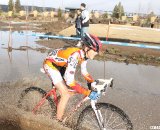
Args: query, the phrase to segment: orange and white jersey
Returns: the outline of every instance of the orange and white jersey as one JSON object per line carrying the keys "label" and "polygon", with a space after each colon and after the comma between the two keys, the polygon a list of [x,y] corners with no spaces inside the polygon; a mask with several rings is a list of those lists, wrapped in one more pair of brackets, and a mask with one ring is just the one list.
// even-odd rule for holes
{"label": "orange and white jersey", "polygon": [[54,50],[50,53],[49,54],[46,59],[46,64],[48,64],[51,68],[53,64],[54,65],[64,67],[66,67],[66,72],[65,70],[64,78],[66,82],[66,84],[74,89],[75,89],[79,92],[84,94],[87,95],[89,94],[89,91],[85,89],[76,83],[74,78],[77,65],[80,64],[81,66],[81,72],[84,77],[88,82],[92,82],[94,81],[92,77],[89,74],[86,68],[87,60],[85,60],[85,56],[83,50],[82,50],[78,48],[73,47],[69,48],[62,48]]}

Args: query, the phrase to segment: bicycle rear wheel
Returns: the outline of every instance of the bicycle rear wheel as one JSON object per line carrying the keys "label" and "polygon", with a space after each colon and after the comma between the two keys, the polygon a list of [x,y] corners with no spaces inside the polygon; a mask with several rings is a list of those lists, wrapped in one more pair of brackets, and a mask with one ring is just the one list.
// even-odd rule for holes
{"label": "bicycle rear wheel", "polygon": [[[25,111],[29,111],[31,112],[35,107],[42,99],[47,93],[47,92],[40,88],[36,87],[30,87],[22,91],[20,98],[18,102],[18,107],[24,110]],[[45,101],[35,112],[35,114],[40,114],[53,118],[55,115],[56,111],[56,107],[54,103],[52,98],[49,95],[45,100]]]}
{"label": "bicycle rear wheel", "polygon": [[[104,130],[133,130],[133,126],[128,116],[119,108],[111,104],[107,103],[97,103],[96,106],[101,112],[104,120],[104,125],[106,129]],[[100,129],[95,113],[92,108],[93,107],[89,106],[85,108],[80,115],[79,118],[77,122],[77,130],[100,130]]]}

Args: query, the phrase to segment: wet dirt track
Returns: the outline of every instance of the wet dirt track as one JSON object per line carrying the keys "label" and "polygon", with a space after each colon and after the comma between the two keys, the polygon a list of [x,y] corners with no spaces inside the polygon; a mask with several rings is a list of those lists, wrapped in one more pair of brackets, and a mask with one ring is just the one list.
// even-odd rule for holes
{"label": "wet dirt track", "polygon": [[[159,106],[160,94],[160,80],[159,82],[158,78],[160,75],[160,69],[159,67],[140,65],[131,64],[127,65],[123,63],[105,62],[107,63],[95,61],[91,63],[95,65],[88,68],[91,72],[92,71],[92,75],[96,78],[104,78],[104,74],[106,78],[110,78],[110,77],[114,78],[114,85],[113,89],[109,89],[109,91],[107,95],[102,99],[102,102],[108,102],[117,106],[124,110],[129,116],[130,117],[132,122],[133,122],[134,128],[136,130],[150,130],[150,126],[159,126],[160,116],[158,113],[160,112]],[[92,70],[96,68],[96,69],[100,71],[94,71]],[[105,66],[105,70],[106,72],[104,73],[104,64]]]}
{"label": "wet dirt track", "polygon": [[[127,65],[124,63],[119,63],[107,61],[108,62],[98,61],[88,62],[88,69],[95,79],[98,78],[108,78],[113,77],[115,80],[114,88],[109,90],[108,94],[100,101],[111,103],[121,108],[128,114],[132,121],[134,126],[134,130],[149,130],[151,126],[159,126],[160,117],[158,113],[160,113],[159,107],[160,95],[160,83],[159,79],[160,75],[160,67],[149,66],[145,65],[139,65],[131,64]],[[0,59],[0,83],[1,81],[0,90],[0,101],[2,105],[0,107],[0,119],[4,122],[9,120],[14,126],[23,130],[50,129],[54,129],[54,127],[61,129],[68,129],[58,125],[56,127],[54,121],[48,118],[44,118],[42,114],[35,117],[32,113],[26,113],[20,110],[16,107],[19,96],[22,91],[26,88],[32,85],[39,86],[46,90],[50,90],[50,82],[46,76],[40,73],[39,69],[42,65],[43,60],[47,53],[42,53],[38,51],[34,50],[23,51],[17,50],[13,50],[12,53],[7,51],[6,49],[2,49],[2,47],[6,47],[8,42],[8,41],[4,39],[8,39],[7,34],[2,34],[3,39],[1,40]],[[14,43],[13,42],[14,47],[19,47],[23,45],[26,45],[26,41],[30,44],[27,44],[32,47],[42,47],[33,42],[37,39],[31,38],[26,39],[26,37],[21,38],[17,37],[13,39]],[[78,77],[78,80],[81,80],[81,77]]]}

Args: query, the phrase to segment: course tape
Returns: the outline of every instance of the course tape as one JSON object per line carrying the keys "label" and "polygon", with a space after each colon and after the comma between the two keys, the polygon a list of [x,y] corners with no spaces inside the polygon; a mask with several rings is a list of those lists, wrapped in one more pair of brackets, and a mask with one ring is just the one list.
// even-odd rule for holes
{"label": "course tape", "polygon": [[151,45],[139,44],[135,44],[122,42],[118,42],[106,41],[102,41],[103,44],[107,44],[116,45],[124,46],[135,47],[143,48],[154,49],[159,49],[160,51],[160,46]]}
{"label": "course tape", "polygon": [[[145,45],[145,43],[135,44],[130,43],[120,42],[106,41],[100,41],[104,44],[116,45],[125,46],[135,47],[144,48],[155,49],[159,49],[160,51],[160,46],[150,45]],[[80,38],[74,37],[61,36],[59,35],[60,36],[55,35],[51,35],[37,34],[33,33],[31,34],[27,34],[21,33],[21,35],[33,36],[37,37],[50,38],[62,39],[69,40],[80,40]]]}

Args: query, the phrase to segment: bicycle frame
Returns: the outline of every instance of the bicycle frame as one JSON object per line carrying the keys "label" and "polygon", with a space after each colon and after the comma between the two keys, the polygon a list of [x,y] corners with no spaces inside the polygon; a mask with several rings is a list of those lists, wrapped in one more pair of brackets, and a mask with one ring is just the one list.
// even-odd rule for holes
{"label": "bicycle frame", "polygon": [[[35,107],[32,111],[34,113],[35,115],[35,113],[38,109],[39,107],[43,105],[45,101],[48,96],[54,95],[54,99],[53,99],[56,104],[57,107],[58,103],[58,100],[56,92],[56,88],[54,88],[46,94]],[[101,130],[106,130],[104,127],[104,123],[102,115],[100,110],[97,109],[95,104],[96,104],[97,101],[95,100],[91,100],[91,104],[92,108],[94,111],[98,121],[99,126]],[[68,115],[70,116],[66,116],[63,121],[65,122],[66,120],[72,116],[72,114],[78,110],[78,108],[80,108],[85,101],[89,100],[89,98],[85,96],[76,106],[76,107],[71,110],[67,115]],[[70,90],[68,91],[75,94],[77,92],[73,90],[68,89]]]}
{"label": "bicycle frame", "polygon": [[100,129],[102,130],[106,130],[105,126],[104,125],[104,121],[100,110],[96,108],[96,105],[95,105],[97,102],[97,100],[91,100],[91,104],[92,108],[94,111],[96,115]]}
{"label": "bicycle frame", "polygon": [[32,111],[35,115],[35,113],[38,109],[39,107],[43,105],[47,97],[52,96],[50,95],[54,95],[54,101],[57,107],[58,103],[58,101],[56,92],[56,88],[54,88],[46,94],[39,102],[33,109]]}
{"label": "bicycle frame", "polygon": [[[106,130],[105,126],[104,125],[104,120],[103,118],[100,110],[96,108],[96,106],[97,100],[91,100],[91,104],[92,108],[95,113],[99,126],[101,130]],[[57,107],[58,103],[58,100],[56,92],[56,88],[54,86],[53,89],[46,94],[34,108],[32,111],[35,115],[35,113],[41,105],[43,105],[47,97],[52,95],[54,96],[53,100],[55,103]],[[110,87],[108,86],[112,87],[113,81],[112,77],[110,80],[100,80],[106,82],[102,85],[96,86],[95,87],[99,93],[105,93],[105,91],[101,92],[102,90],[106,90],[106,88]],[[88,100],[90,99],[88,98],[90,97],[86,96],[75,106],[77,107],[73,108],[67,115],[69,115],[65,117],[63,121],[65,122],[66,120],[72,116],[75,111],[82,106],[82,104]],[[74,90],[69,89],[67,90],[73,94],[78,93]]]}
{"label": "bicycle frame", "polygon": [[[54,99],[53,97],[53,102],[55,102],[57,108],[58,103],[58,99],[56,91],[56,88],[55,87],[45,95],[33,109],[32,111],[35,115],[36,111],[41,107],[39,106],[42,106],[47,98],[48,97],[52,95],[53,95]],[[75,108],[71,110],[71,111],[68,115],[72,115],[70,114],[74,112],[77,111],[78,108],[81,107],[82,104],[89,99],[89,98],[85,96],[76,106]],[[68,90],[71,94],[75,94],[78,93],[74,90],[68,89]],[[71,116],[67,117],[69,118]],[[65,119],[67,119],[66,117]]]}

